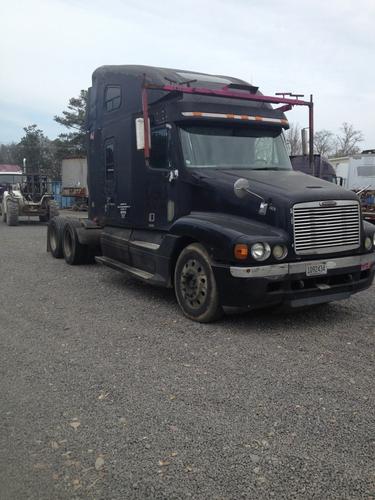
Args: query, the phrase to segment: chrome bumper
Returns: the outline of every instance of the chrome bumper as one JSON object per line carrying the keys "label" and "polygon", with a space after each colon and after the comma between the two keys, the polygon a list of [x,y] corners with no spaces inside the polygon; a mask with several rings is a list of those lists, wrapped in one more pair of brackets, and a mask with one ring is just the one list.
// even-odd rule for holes
{"label": "chrome bumper", "polygon": [[363,270],[368,269],[375,263],[375,253],[362,255],[338,258],[296,262],[252,267],[240,267],[230,266],[230,272],[233,277],[240,278],[273,278],[275,279],[290,275],[304,274],[306,269],[306,265],[311,264],[325,263],[327,267],[327,270],[351,268],[354,267],[361,267]]}

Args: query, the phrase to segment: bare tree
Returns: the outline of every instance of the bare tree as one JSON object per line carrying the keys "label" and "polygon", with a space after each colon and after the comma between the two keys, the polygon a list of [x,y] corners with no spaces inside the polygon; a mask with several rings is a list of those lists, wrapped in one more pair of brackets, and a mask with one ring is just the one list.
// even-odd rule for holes
{"label": "bare tree", "polygon": [[341,135],[336,135],[336,156],[346,156],[356,154],[360,152],[359,143],[363,141],[364,137],[361,131],[354,129],[353,125],[346,122],[343,122],[341,129]]}
{"label": "bare tree", "polygon": [[290,128],[286,131],[285,136],[290,155],[297,155],[302,154],[302,150],[301,129],[298,124],[290,124]]}
{"label": "bare tree", "polygon": [[334,152],[335,148],[335,143],[334,134],[330,131],[323,129],[324,130],[317,131],[314,135],[314,151],[318,154],[323,156],[327,156]]}

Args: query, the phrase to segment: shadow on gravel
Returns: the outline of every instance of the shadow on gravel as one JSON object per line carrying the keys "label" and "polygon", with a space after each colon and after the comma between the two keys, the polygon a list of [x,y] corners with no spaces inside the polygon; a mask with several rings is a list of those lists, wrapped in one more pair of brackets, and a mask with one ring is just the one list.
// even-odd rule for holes
{"label": "shadow on gravel", "polygon": [[[348,308],[343,306],[347,301],[323,304],[297,309],[284,308],[278,307],[245,311],[228,311],[221,320],[210,325],[230,329],[236,328],[238,333],[251,334],[251,327],[262,328],[266,333],[278,329],[283,325],[293,331],[311,329],[328,330],[335,325],[346,324],[352,314]],[[135,298],[141,298],[152,303],[158,302],[160,307],[174,308],[177,314],[183,317],[177,305],[173,289],[160,288],[140,281],[135,278],[115,272],[106,275],[103,280],[118,290],[126,290],[135,294]],[[184,318],[186,322],[190,320]]]}
{"label": "shadow on gravel", "polygon": [[47,226],[48,223],[46,222],[41,222],[38,220],[29,220],[25,219],[27,220],[19,220],[17,226],[12,226],[12,228],[14,228],[22,226]]}
{"label": "shadow on gravel", "polygon": [[246,324],[248,326],[253,322],[258,324],[261,323],[268,326],[283,323],[293,323],[293,327],[301,326],[306,327],[316,325],[318,315],[320,320],[325,322],[327,328],[331,322],[337,324],[336,310],[334,313],[334,305],[330,304],[322,304],[300,309],[283,308],[279,307],[275,308],[260,309],[243,312],[236,312],[227,314],[223,321],[230,321],[232,325]]}
{"label": "shadow on gravel", "polygon": [[146,300],[154,301],[156,297],[167,304],[175,300],[174,292],[173,289],[155,286],[142,281],[129,275],[111,269],[110,272],[103,277],[103,281],[107,282],[118,289],[134,291],[137,295],[141,294]]}

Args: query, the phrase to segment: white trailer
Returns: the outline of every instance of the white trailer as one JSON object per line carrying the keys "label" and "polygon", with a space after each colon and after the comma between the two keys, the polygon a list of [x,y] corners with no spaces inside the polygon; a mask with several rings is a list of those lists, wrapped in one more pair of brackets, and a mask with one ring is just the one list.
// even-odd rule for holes
{"label": "white trailer", "polygon": [[362,215],[364,219],[375,224],[375,149],[355,155],[330,159],[330,163],[334,166],[338,180],[342,183],[343,187],[358,192],[361,200],[362,210]]}
{"label": "white trailer", "polygon": [[342,184],[345,188],[356,191],[367,188],[369,190],[375,190],[375,153],[364,153],[345,157],[330,158],[329,161],[334,167],[336,171],[336,175],[339,179],[342,178]]}
{"label": "white trailer", "polygon": [[88,198],[87,169],[87,157],[75,157],[73,158],[67,158],[62,160],[62,195],[67,196],[81,198]]}

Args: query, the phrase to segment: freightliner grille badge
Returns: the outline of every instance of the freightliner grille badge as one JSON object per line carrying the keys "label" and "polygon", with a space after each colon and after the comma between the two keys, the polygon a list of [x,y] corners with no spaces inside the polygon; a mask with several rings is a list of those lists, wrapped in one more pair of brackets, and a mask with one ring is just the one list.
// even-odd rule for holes
{"label": "freightliner grille badge", "polygon": [[318,204],[322,207],[330,207],[338,205],[336,201],[322,201]]}

